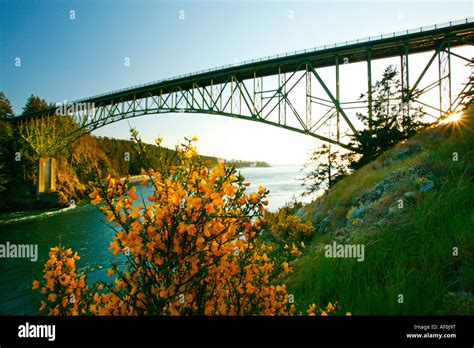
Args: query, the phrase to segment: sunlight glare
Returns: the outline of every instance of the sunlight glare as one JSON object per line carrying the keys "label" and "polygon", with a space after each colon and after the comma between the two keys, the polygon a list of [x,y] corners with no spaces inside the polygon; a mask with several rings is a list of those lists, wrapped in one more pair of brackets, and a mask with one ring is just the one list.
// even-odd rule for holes
{"label": "sunlight glare", "polygon": [[461,114],[459,113],[455,113],[450,115],[446,118],[444,119],[439,123],[443,124],[458,123],[461,118]]}

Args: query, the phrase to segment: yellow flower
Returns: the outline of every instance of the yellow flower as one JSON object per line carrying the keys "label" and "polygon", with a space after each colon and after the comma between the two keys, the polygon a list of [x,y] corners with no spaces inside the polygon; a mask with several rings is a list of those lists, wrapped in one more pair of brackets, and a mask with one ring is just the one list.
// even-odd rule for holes
{"label": "yellow flower", "polygon": [[308,310],[307,311],[308,315],[314,316],[315,315],[314,312],[316,309],[316,303],[315,305],[314,303],[310,305]]}
{"label": "yellow flower", "polygon": [[352,315],[351,312],[346,312],[346,316],[351,316]]}
{"label": "yellow flower", "polygon": [[258,196],[255,192],[251,194],[249,198],[250,202],[253,204],[257,204],[259,200],[259,197]]}
{"label": "yellow flower", "polygon": [[113,270],[113,269],[109,269],[107,275],[105,276],[110,277],[116,272]]}
{"label": "yellow flower", "polygon": [[107,221],[109,221],[109,222],[113,221],[115,216],[114,217],[114,212],[112,211],[108,211],[107,214]]}
{"label": "yellow flower", "polygon": [[198,139],[197,135],[194,135],[192,139],[192,141],[196,141],[194,142],[198,141]]}
{"label": "yellow flower", "polygon": [[41,301],[41,306],[39,307],[39,311],[43,311],[46,307],[47,305],[48,304],[43,301]]}
{"label": "yellow flower", "polygon": [[254,293],[255,289],[250,283],[246,283],[246,293],[249,295],[253,293]]}
{"label": "yellow flower", "polygon": [[172,305],[170,305],[169,311],[170,309],[170,313],[172,316],[176,316],[180,314],[178,310],[176,310],[176,308]]}
{"label": "yellow flower", "polygon": [[35,290],[39,288],[40,283],[36,280],[33,282],[33,286],[32,289]]}
{"label": "yellow flower", "polygon": [[136,188],[137,187],[133,186],[128,193],[129,198],[133,201],[137,200],[138,197],[136,195]]}
{"label": "yellow flower", "polygon": [[96,205],[101,202],[102,199],[101,198],[99,195],[97,195],[94,200],[93,199],[90,203],[93,205]]}
{"label": "yellow flower", "polygon": [[190,206],[195,209],[199,209],[202,205],[202,198],[198,198],[200,197],[196,198],[192,198],[190,201]]}

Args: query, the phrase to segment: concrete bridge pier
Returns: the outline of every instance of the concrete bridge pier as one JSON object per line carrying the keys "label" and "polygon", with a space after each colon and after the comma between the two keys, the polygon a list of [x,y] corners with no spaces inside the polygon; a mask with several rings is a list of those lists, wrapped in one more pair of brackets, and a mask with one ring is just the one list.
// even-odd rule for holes
{"label": "concrete bridge pier", "polygon": [[48,193],[55,192],[56,190],[56,170],[57,166],[56,163],[56,159],[51,157],[43,157],[38,160],[38,173],[36,189],[36,194],[38,198]]}

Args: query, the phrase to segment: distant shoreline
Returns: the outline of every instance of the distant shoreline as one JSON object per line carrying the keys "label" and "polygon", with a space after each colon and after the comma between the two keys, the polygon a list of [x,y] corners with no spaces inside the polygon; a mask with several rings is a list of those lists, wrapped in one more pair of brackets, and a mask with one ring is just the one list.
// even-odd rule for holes
{"label": "distant shoreline", "polygon": [[[141,182],[144,180],[146,180],[148,175],[144,174],[146,175],[138,174],[140,175],[132,175],[120,178],[119,180],[123,183],[128,177],[129,179],[129,183],[136,183]],[[238,166],[234,167],[237,169],[254,168],[271,168],[272,166],[268,164],[269,165],[257,165],[253,166],[249,165],[243,166]]]}

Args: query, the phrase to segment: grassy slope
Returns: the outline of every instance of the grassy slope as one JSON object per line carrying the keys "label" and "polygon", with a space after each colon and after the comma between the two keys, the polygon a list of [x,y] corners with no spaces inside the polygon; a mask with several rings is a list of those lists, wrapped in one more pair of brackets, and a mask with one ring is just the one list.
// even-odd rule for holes
{"label": "grassy slope", "polygon": [[[295,299],[302,309],[312,303],[321,304],[338,300],[344,312],[349,311],[357,315],[382,314],[474,314],[474,212],[473,208],[474,186],[474,141],[472,125],[466,123],[458,129],[442,126],[421,132],[404,144],[400,144],[371,163],[340,182],[325,196],[310,205],[305,211],[306,217],[317,223],[330,212],[327,232],[316,231],[315,237],[305,256],[301,259],[289,281],[289,291],[295,294]],[[347,226],[346,214],[354,202],[354,198],[370,190],[378,183],[395,171],[403,171],[410,167],[422,169],[433,181],[436,187],[425,193],[421,193],[413,180],[397,181],[368,209],[360,226]],[[322,246],[334,240],[344,244],[360,243],[365,245],[365,261],[359,263],[354,259],[326,258]],[[408,191],[414,193],[414,198],[410,200],[404,199],[404,207],[394,214],[386,214],[390,207]],[[421,151],[401,159],[396,155],[415,143],[421,147]],[[464,120],[474,118],[474,110],[470,109]],[[459,153],[459,161],[452,161],[453,152]],[[453,256],[453,247],[459,247],[459,256]],[[404,304],[398,303],[398,294],[403,294]]]}

